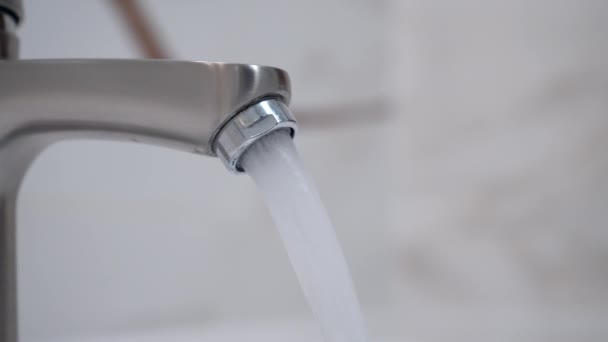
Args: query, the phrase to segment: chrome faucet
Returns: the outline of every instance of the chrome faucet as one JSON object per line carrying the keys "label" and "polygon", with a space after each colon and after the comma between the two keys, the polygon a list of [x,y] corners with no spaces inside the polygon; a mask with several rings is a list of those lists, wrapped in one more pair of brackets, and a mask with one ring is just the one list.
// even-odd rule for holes
{"label": "chrome faucet", "polygon": [[289,129],[293,137],[297,129],[295,120],[287,107],[290,99],[290,82],[286,71],[267,66],[186,61],[152,60],[17,60],[17,39],[14,31],[23,15],[20,0],[0,0],[0,65],[0,342],[18,342],[16,264],[16,201],[21,181],[30,164],[47,147],[60,140],[89,138],[130,141],[159,145],[203,155],[219,157],[230,171],[243,172],[239,160],[245,149],[261,137],[277,129]]}

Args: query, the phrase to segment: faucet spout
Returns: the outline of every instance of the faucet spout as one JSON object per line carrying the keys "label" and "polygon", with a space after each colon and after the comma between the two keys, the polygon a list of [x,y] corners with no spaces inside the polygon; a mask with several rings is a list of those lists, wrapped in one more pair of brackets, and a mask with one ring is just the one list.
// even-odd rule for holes
{"label": "faucet spout", "polygon": [[264,66],[216,63],[150,60],[40,60],[0,62],[0,148],[18,136],[43,132],[58,132],[57,139],[78,138],[83,133],[102,138],[144,141],[208,155],[216,154],[210,147],[211,139],[219,128],[239,111],[263,98],[276,98],[288,104],[290,98],[289,79],[287,73],[279,69]]}
{"label": "faucet spout", "polygon": [[219,155],[231,171],[241,171],[238,160],[243,151],[258,138],[275,129],[289,128],[295,134],[295,121],[286,107],[290,99],[290,85],[287,73],[277,68],[254,65],[158,60],[23,60],[0,62],[0,342],[17,342],[16,227],[16,199],[21,181],[30,164],[42,150],[57,141],[69,139],[107,139],[142,142],[210,156]]}

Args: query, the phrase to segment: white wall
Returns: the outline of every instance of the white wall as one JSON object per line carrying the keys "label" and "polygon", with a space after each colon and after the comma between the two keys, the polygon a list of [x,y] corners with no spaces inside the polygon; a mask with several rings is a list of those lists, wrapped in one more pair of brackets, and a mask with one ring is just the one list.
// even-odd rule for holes
{"label": "white wall", "polygon": [[[608,156],[604,151],[608,143],[608,99],[608,44],[604,36],[608,26],[606,1],[444,1],[392,1],[389,35],[396,44],[389,46],[389,65],[398,65],[390,81],[399,107],[398,124],[392,125],[393,145],[401,147],[399,158],[392,158],[391,229],[398,252],[396,263],[401,270],[396,292],[401,298],[399,308],[404,333],[434,336],[436,340],[581,341],[601,341],[606,339],[608,264],[607,246]],[[442,332],[434,330],[440,323]]]}

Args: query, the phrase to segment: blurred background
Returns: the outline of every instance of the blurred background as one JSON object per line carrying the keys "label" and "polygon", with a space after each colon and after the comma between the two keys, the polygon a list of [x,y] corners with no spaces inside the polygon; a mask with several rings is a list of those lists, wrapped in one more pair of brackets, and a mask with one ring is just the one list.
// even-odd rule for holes
{"label": "blurred background", "polygon": [[[160,41],[148,51],[169,58],[265,64],[284,68],[292,75],[293,109],[302,126],[297,143],[334,222],[362,302],[373,341],[605,341],[608,337],[608,69],[608,2],[600,0],[429,1],[407,0],[334,0],[178,1],[144,0],[136,2]],[[26,178],[19,201],[19,277],[21,333],[23,341],[319,341],[319,334],[265,207],[249,177],[231,175],[214,159],[135,144],[82,141],[56,144],[37,160]],[[116,1],[25,0],[25,21],[19,32],[22,58],[142,58],[142,52]]]}

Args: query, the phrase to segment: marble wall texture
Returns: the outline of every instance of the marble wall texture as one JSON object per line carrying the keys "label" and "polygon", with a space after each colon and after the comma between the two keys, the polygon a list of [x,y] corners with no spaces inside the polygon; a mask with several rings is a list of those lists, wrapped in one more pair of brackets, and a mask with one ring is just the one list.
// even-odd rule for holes
{"label": "marble wall texture", "polygon": [[[391,126],[391,146],[398,146],[392,158],[392,182],[389,204],[391,232],[397,237],[396,263],[403,272],[397,292],[402,296],[404,313],[421,322],[446,321],[454,331],[468,330],[466,340],[483,333],[486,341],[498,331],[508,333],[508,340],[553,341],[583,340],[598,341],[606,338],[608,267],[607,211],[608,195],[608,112],[608,46],[606,39],[607,3],[599,1],[430,1],[394,1],[391,8],[387,62],[397,70],[390,75],[395,108],[395,124]],[[420,318],[410,305],[426,307],[429,312]]]}

